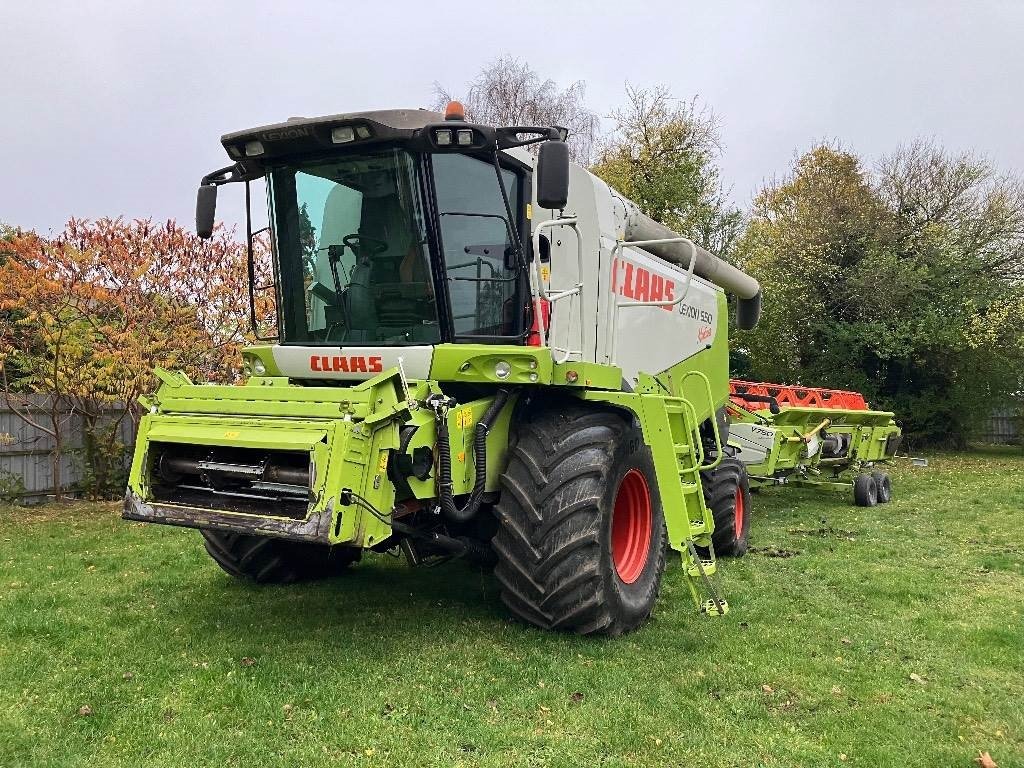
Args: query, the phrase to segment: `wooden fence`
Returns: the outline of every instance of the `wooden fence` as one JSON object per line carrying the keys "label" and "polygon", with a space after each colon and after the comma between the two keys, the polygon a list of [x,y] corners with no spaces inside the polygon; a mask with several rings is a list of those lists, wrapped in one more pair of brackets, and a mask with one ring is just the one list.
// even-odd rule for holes
{"label": "wooden fence", "polygon": [[[54,448],[54,439],[44,431],[28,424],[19,417],[11,403],[0,394],[0,482],[20,477],[25,490],[19,494],[26,503],[41,502],[54,493],[53,468],[52,456]],[[61,484],[66,493],[72,491],[82,482],[85,470],[83,452],[85,425],[83,417],[72,408],[62,407],[60,413],[63,453],[60,466]],[[30,395],[23,398],[30,403],[34,416],[44,426],[49,427],[50,423],[46,411],[51,401],[49,395]],[[134,429],[131,419],[127,416],[121,421],[119,440],[129,447],[126,457],[130,456],[130,447],[134,442]],[[123,414],[123,405],[108,406],[101,418],[109,423]],[[22,411],[20,398],[13,403]]]}
{"label": "wooden fence", "polygon": [[1020,444],[1024,439],[1024,433],[1022,433],[1022,417],[1017,409],[1003,408],[994,411],[981,433],[980,438],[983,442],[998,444]]}

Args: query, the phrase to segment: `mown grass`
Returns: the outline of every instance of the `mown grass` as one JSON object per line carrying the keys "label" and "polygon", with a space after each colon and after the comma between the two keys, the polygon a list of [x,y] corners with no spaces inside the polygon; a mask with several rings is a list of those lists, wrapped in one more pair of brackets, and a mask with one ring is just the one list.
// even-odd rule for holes
{"label": "mown grass", "polygon": [[894,503],[865,511],[849,504],[846,496],[791,489],[768,490],[755,497],[754,552],[722,566],[718,578],[733,610],[724,620],[697,616],[678,568],[669,569],[655,621],[634,634],[610,642],[547,634],[506,620],[493,579],[460,564],[415,571],[388,557],[368,558],[346,577],[313,586],[255,588],[229,579],[208,560],[194,531],[121,522],[115,505],[77,505],[0,511],[0,766],[552,765],[557,766],[968,766],[981,749],[1003,766],[1024,765],[1024,478],[1024,457],[1018,451],[934,457],[929,468],[898,467]]}

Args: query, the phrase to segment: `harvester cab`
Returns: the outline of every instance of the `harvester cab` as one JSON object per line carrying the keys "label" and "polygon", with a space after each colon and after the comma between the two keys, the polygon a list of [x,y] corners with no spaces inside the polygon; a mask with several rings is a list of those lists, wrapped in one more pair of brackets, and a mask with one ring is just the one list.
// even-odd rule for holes
{"label": "harvester cab", "polygon": [[462,556],[494,565],[503,600],[514,615],[539,627],[615,635],[633,629],[651,615],[668,549],[679,553],[694,600],[706,613],[723,614],[728,605],[714,589],[715,552],[741,554],[746,545],[749,494],[744,466],[727,451],[728,291],[736,296],[738,324],[752,328],[761,310],[757,281],[648,217],[569,157],[564,128],[539,126],[494,127],[467,122],[456,102],[444,115],[421,110],[392,110],[300,119],[225,135],[221,141],[234,164],[203,177],[197,200],[197,232],[207,238],[213,231],[218,187],[242,183],[251,214],[250,183],[265,180],[269,218],[267,253],[249,225],[250,305],[255,328],[273,316],[274,338],[243,351],[244,386],[194,384],[182,374],[158,370],[161,383],[140,426],[124,510],[126,519],[199,528],[211,557],[231,575],[263,582],[330,576],[359,559],[362,551],[402,550],[411,564]]}

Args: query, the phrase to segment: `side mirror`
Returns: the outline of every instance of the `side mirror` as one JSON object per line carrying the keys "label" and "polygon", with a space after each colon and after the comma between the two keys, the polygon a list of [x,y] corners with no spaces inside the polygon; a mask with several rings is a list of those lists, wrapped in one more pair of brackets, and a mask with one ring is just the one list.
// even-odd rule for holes
{"label": "side mirror", "polygon": [[537,164],[537,205],[542,208],[563,210],[567,202],[569,187],[569,152],[568,145],[560,141],[547,141],[540,146]]}
{"label": "side mirror", "polygon": [[203,184],[198,188],[196,210],[196,233],[200,238],[207,239],[211,237],[213,232],[216,208],[217,186],[212,184]]}

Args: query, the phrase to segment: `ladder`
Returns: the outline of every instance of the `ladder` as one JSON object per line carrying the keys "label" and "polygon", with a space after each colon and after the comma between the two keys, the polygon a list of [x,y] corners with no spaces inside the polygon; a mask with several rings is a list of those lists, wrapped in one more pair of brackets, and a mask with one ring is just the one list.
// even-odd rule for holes
{"label": "ladder", "polygon": [[686,398],[651,392],[639,392],[645,440],[651,448],[670,546],[681,554],[683,568],[694,602],[702,612],[716,616],[724,615],[728,610],[728,604],[718,593],[710,577],[715,573],[716,565],[711,536],[714,526],[712,515],[705,503],[700,478],[700,471],[706,468],[693,405]]}

